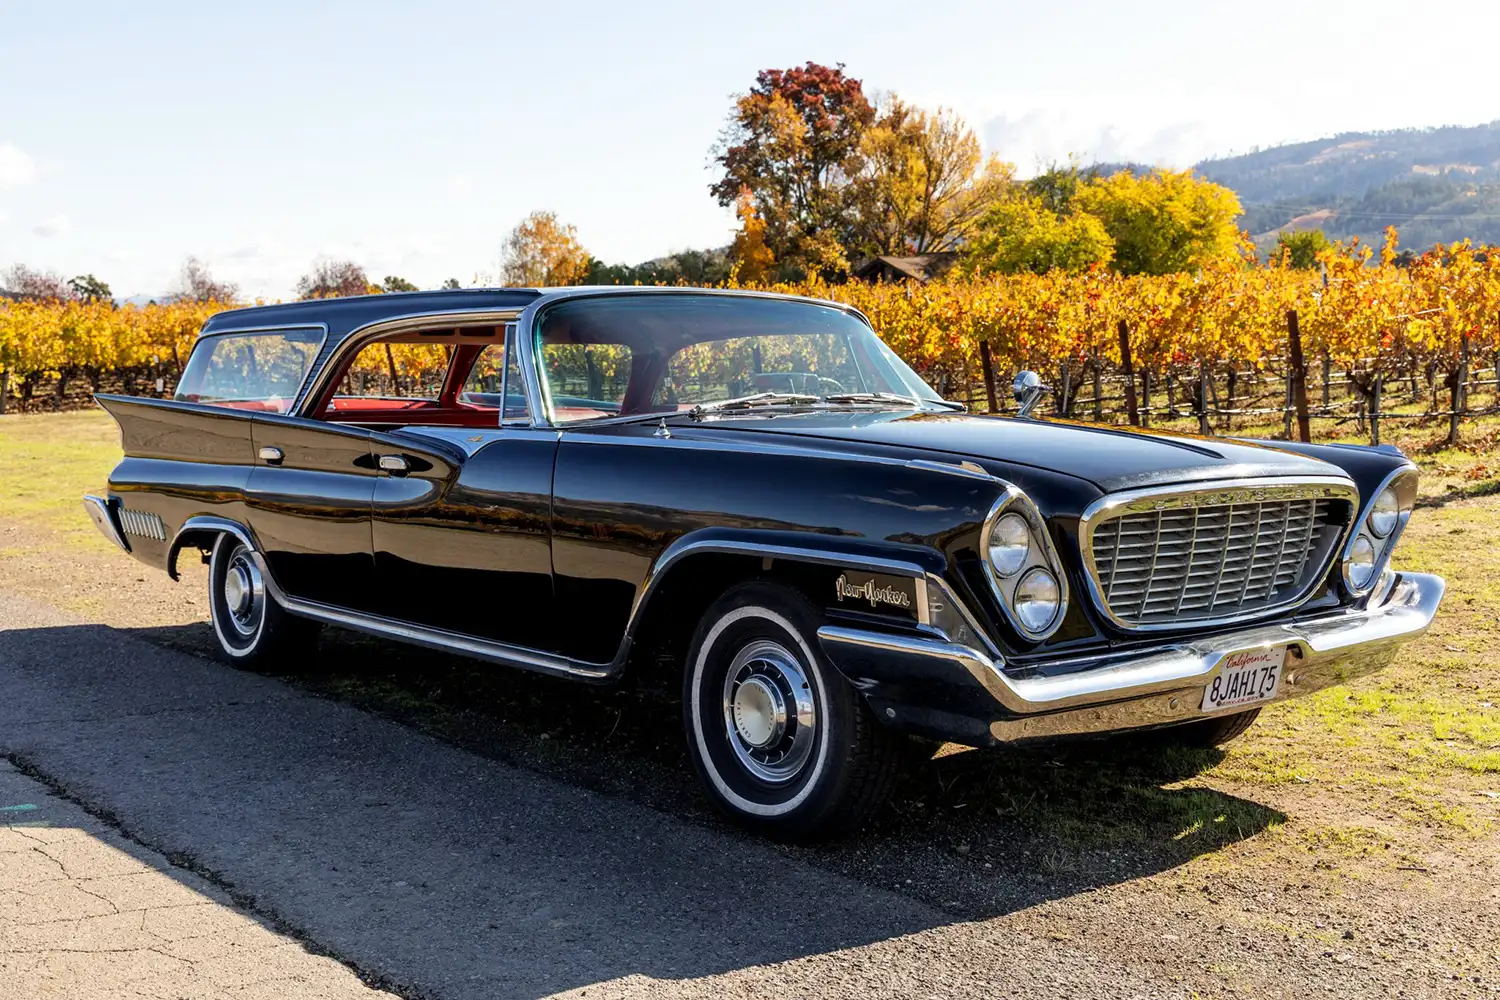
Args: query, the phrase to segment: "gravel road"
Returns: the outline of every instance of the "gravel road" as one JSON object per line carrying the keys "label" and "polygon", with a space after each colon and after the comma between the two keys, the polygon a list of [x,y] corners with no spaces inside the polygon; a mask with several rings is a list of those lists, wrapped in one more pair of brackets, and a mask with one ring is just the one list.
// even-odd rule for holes
{"label": "gravel road", "polygon": [[[1215,877],[1212,891],[1200,871],[1064,892],[1038,905],[980,918],[934,904],[874,873],[861,879],[711,824],[469,752],[348,704],[168,649],[17,596],[0,593],[0,754],[30,780],[89,811],[94,828],[160,863],[153,870],[317,954],[335,957],[371,985],[409,998],[584,997],[1089,997],[1491,995],[1491,981],[1452,972],[1439,954],[1457,927],[1475,928],[1494,946],[1494,895],[1455,899],[1441,920],[1424,901],[1392,900],[1382,913],[1358,899],[1326,901],[1329,942],[1291,932],[1273,897],[1294,887]],[[0,935],[6,915],[48,905],[33,897],[8,898],[0,881]],[[142,997],[196,995],[141,981]],[[1452,953],[1473,964],[1473,942],[1453,937]],[[24,996],[0,980],[0,996]],[[0,936],[0,977],[8,966]]]}

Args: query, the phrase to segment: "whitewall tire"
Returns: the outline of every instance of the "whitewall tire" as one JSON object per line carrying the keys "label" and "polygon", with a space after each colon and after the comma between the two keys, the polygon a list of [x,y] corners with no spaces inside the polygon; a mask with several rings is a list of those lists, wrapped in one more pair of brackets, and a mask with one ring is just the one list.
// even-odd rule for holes
{"label": "whitewall tire", "polygon": [[283,670],[313,652],[318,632],[317,623],[290,615],[276,601],[261,558],[251,546],[233,534],[223,533],[216,540],[210,560],[209,573],[210,617],[221,659],[236,665]]}
{"label": "whitewall tire", "polygon": [[817,649],[818,611],[797,592],[773,584],[753,583],[733,587],[706,612],[691,643],[684,678],[684,713],[689,754],[713,803],[734,820],[767,833],[790,838],[806,838],[841,832],[860,824],[887,796],[897,761],[895,736],[879,726],[866,704]]}

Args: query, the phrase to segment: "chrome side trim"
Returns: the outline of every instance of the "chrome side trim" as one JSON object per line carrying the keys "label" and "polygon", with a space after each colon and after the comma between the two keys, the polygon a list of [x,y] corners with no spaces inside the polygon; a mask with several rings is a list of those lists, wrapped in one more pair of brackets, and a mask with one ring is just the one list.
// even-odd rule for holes
{"label": "chrome side trim", "polygon": [[279,586],[248,528],[229,519],[207,516],[197,516],[188,519],[174,538],[169,556],[169,566],[174,565],[176,554],[185,544],[182,536],[189,532],[213,531],[231,534],[249,547],[268,593],[288,613],[396,640],[529,670],[593,681],[607,680],[617,672],[617,664],[590,664],[526,648],[353,611],[289,596]]}
{"label": "chrome side trim", "polygon": [[[1340,551],[1340,579],[1350,596],[1361,597],[1371,592],[1380,580],[1412,513],[1416,497],[1419,472],[1415,466],[1408,463],[1392,471],[1379,484],[1359,511]],[[1351,548],[1364,527],[1376,500],[1385,489],[1399,483],[1409,491],[1408,499],[1413,504],[1400,511],[1397,524],[1385,539],[1378,539],[1371,532],[1370,541],[1381,544],[1369,585],[1363,588],[1356,588],[1351,583],[1346,569]],[[1411,481],[1409,487],[1404,481],[1408,477]]]}
{"label": "chrome side trim", "polygon": [[[592,681],[606,681],[617,672],[613,664],[602,665],[590,664],[521,647],[366,614],[290,597],[279,591],[271,577],[266,573],[267,585],[280,605],[289,613],[391,639],[528,670]],[[255,555],[264,575],[266,570],[257,550]]]}
{"label": "chrome side trim", "polygon": [[[1139,624],[1123,620],[1111,612],[1100,585],[1093,546],[1093,534],[1098,525],[1136,505],[1148,505],[1146,509],[1165,509],[1191,505],[1194,498],[1213,498],[1217,504],[1252,502],[1259,498],[1285,500],[1290,492],[1297,498],[1317,497],[1347,501],[1353,511],[1359,504],[1359,491],[1350,479],[1333,476],[1285,478],[1270,477],[1234,479],[1145,488],[1108,494],[1088,505],[1080,519],[1078,533],[1084,581],[1095,610],[1121,631],[1141,633],[1181,630],[1185,627],[1207,628],[1247,621],[1289,611],[1303,605],[1326,575],[1337,553],[1342,552],[1358,519],[1351,518],[1331,548],[1325,564],[1319,573],[1310,574],[1305,588],[1292,599],[1277,604],[1209,618],[1193,618],[1182,621]],[[1231,499],[1237,494],[1245,494],[1242,500]]]}
{"label": "chrome side trim", "polygon": [[1002,481],[976,463],[968,460],[949,462],[926,459],[912,459],[904,463],[907,467],[969,477],[997,483]]}
{"label": "chrome side trim", "polygon": [[[1042,641],[1055,632],[1065,618],[1069,603],[1068,575],[1058,555],[1046,522],[1032,501],[1016,486],[1005,482],[1003,494],[992,506],[983,523],[978,546],[987,582],[1009,626],[1023,639],[1032,642]],[[1059,583],[1060,598],[1057,612],[1046,628],[1034,631],[1026,627],[1015,612],[990,562],[988,541],[996,521],[1009,510],[1022,515],[1030,527],[1033,540],[1041,545],[1043,559]],[[1012,589],[1016,588],[1027,571],[1025,567],[1010,578]]]}
{"label": "chrome side trim", "polygon": [[114,517],[115,501],[90,494],[85,494],[82,499],[85,510],[101,534],[123,551],[129,553],[131,549]]}
{"label": "chrome side trim", "polygon": [[[620,663],[638,624],[640,613],[670,567],[690,555],[706,553],[736,554],[785,559],[831,566],[913,577],[931,583],[932,577],[926,570],[914,562],[878,557],[856,556],[810,548],[730,539],[695,539],[685,536],[668,546],[652,566],[638,590],[627,621],[624,641],[626,646],[616,658]],[[930,610],[927,601],[919,601],[918,624],[930,625]]]}
{"label": "chrome side trim", "polygon": [[1201,692],[1217,676],[1224,660],[1233,654],[1281,645],[1288,646],[1284,680],[1276,701],[1299,696],[1375,671],[1388,663],[1398,646],[1427,629],[1444,595],[1445,583],[1439,576],[1401,573],[1384,604],[1364,611],[1343,610],[1318,618],[1260,626],[1195,642],[1171,644],[1132,652],[1064,660],[1048,665],[1061,672],[1026,678],[1011,678],[987,655],[968,647],[939,641],[832,626],[819,629],[820,642],[836,664],[874,656],[908,660],[914,665],[944,662],[975,677],[1008,716],[991,724],[992,735],[1001,742],[1170,724],[1241,709],[1201,712]]}

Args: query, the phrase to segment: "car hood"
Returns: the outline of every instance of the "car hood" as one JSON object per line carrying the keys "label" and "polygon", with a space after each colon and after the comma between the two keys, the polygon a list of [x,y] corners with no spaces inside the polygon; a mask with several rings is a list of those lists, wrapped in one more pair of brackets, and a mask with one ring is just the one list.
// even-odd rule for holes
{"label": "car hood", "polygon": [[1092,483],[1104,492],[1177,483],[1249,477],[1346,476],[1341,469],[1317,459],[1259,444],[1058,420],[1037,420],[950,413],[820,411],[812,413],[712,415],[700,426],[845,441],[944,453],[978,461],[1021,465],[1064,473]]}

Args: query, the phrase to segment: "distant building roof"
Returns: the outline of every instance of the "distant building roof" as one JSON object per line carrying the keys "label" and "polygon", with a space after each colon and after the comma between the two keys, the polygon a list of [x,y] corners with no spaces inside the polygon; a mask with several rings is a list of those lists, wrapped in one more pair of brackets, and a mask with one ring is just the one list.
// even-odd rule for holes
{"label": "distant building roof", "polygon": [[953,250],[912,256],[896,256],[882,255],[869,258],[857,264],[850,274],[857,279],[868,281],[892,281],[913,280],[924,283],[941,276],[957,262],[959,254]]}

